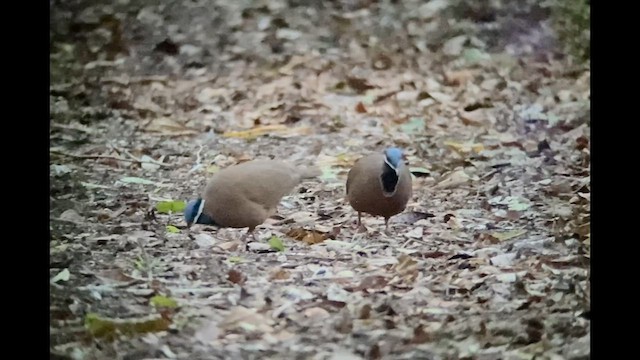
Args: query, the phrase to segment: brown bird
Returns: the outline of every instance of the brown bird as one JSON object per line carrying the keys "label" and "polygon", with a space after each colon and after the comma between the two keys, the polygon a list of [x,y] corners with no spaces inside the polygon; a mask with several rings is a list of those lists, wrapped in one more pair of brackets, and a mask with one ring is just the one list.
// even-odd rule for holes
{"label": "brown bird", "polygon": [[225,168],[214,174],[207,184],[201,197],[188,203],[185,212],[185,219],[189,228],[193,223],[235,228],[249,228],[242,238],[243,242],[250,233],[255,238],[254,229],[276,212],[277,207],[282,198],[293,190],[302,180],[318,176],[321,172],[315,167],[295,166],[289,163],[277,160],[254,160]]}
{"label": "brown bird", "polygon": [[385,220],[385,232],[388,232],[388,224],[389,218],[403,211],[412,195],[412,178],[408,167],[404,164],[402,151],[397,148],[388,148],[382,153],[373,154],[359,159],[349,171],[346,184],[346,192],[349,203],[358,213],[358,228],[365,229],[360,220],[362,212],[375,216],[383,216]]}

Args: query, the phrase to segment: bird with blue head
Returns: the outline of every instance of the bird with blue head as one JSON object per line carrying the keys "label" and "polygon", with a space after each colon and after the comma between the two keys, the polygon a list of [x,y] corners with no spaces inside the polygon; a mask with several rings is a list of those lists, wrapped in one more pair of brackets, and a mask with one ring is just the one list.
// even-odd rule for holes
{"label": "bird with blue head", "polygon": [[361,220],[361,213],[384,217],[385,223],[385,232],[388,232],[388,222],[391,217],[404,211],[408,202],[412,195],[412,176],[404,161],[404,156],[401,149],[394,147],[390,147],[379,153],[375,153],[361,158],[354,163],[347,176],[346,189],[347,198],[352,208],[358,212],[358,220],[357,224],[359,228],[365,230]]}
{"label": "bird with blue head", "polygon": [[244,241],[250,233],[256,241],[254,230],[276,212],[277,207],[282,198],[293,190],[302,180],[315,177],[321,173],[316,167],[295,166],[287,162],[276,160],[253,160],[228,167],[219,171],[212,176],[201,195],[196,199],[189,201],[184,212],[185,221],[189,227],[198,224],[229,228],[249,228],[240,241]]}

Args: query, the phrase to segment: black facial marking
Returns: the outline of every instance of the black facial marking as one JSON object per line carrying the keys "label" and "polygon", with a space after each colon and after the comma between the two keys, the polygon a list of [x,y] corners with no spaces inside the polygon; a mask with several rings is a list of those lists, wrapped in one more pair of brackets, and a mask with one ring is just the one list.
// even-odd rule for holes
{"label": "black facial marking", "polygon": [[394,169],[390,167],[387,163],[385,163],[381,177],[382,187],[383,185],[384,192],[389,193],[393,193],[397,185],[399,179]]}

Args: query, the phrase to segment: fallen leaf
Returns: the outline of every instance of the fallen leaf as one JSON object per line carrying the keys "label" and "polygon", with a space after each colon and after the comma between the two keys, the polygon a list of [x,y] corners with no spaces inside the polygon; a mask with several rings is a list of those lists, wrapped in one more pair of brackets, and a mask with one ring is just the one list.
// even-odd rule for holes
{"label": "fallen leaf", "polygon": [[327,290],[327,299],[331,301],[341,302],[345,303],[348,301],[349,297],[349,293],[338,285],[334,283],[332,283]]}
{"label": "fallen leaf", "polygon": [[80,223],[84,221],[84,218],[80,215],[73,209],[69,209],[65,211],[60,215],[60,219],[66,221],[74,222],[76,223]]}
{"label": "fallen leaf", "polygon": [[167,225],[166,227],[166,231],[169,233],[178,233],[181,231],[178,228],[172,225]]}
{"label": "fallen leaf", "polygon": [[[141,162],[141,167],[146,170],[155,171],[159,169],[160,165],[154,162],[156,160],[147,155],[144,155],[140,158]],[[162,158],[161,160],[157,160],[162,163]]]}
{"label": "fallen leaf", "polygon": [[500,274],[496,274],[495,276],[498,281],[508,283],[512,283],[516,282],[517,278],[517,277],[516,273],[504,273]]}
{"label": "fallen leaf", "polygon": [[423,167],[410,167],[409,169],[412,174],[417,177],[424,177],[429,176],[430,173],[428,169]]}
{"label": "fallen leaf", "polygon": [[334,168],[333,166],[329,165],[325,165],[321,167],[322,175],[321,173],[320,178],[323,180],[334,180],[338,179],[337,174],[339,173],[340,169]]}
{"label": "fallen leaf", "polygon": [[463,47],[468,38],[466,35],[460,35],[450,39],[446,41],[442,47],[442,51],[445,55],[454,56],[458,56],[462,53]]}
{"label": "fallen leaf", "polygon": [[55,165],[51,165],[50,167],[54,172],[58,176],[70,173],[72,172],[71,168],[70,168],[66,165],[61,165],[53,164]]}
{"label": "fallen leaf", "polygon": [[207,234],[202,233],[200,234],[195,235],[195,243],[201,248],[209,248],[215,245],[215,239],[211,236]]}
{"label": "fallen leaf", "polygon": [[307,318],[316,321],[320,321],[325,319],[329,317],[330,313],[326,310],[322,308],[318,307],[313,307],[304,310],[303,315]]}
{"label": "fallen leaf", "polygon": [[111,187],[109,186],[92,183],[85,182],[81,182],[81,185],[88,189],[110,189]]}
{"label": "fallen leaf", "polygon": [[388,280],[384,276],[378,275],[371,275],[363,278],[358,285],[354,289],[355,291],[370,290],[376,290],[383,289],[388,284]]}
{"label": "fallen leaf", "polygon": [[94,313],[88,313],[85,317],[85,327],[94,337],[101,338],[113,339],[120,335],[133,336],[151,332],[155,332],[166,331],[171,323],[171,321],[163,317],[154,315],[141,318],[135,318],[119,319],[102,317]]}
{"label": "fallen leaf", "polygon": [[157,296],[153,296],[150,300],[150,304],[155,307],[174,308],[178,307],[178,305],[177,301],[171,298],[165,296],[159,295],[155,295]]}
{"label": "fallen leaf", "polygon": [[515,238],[527,233],[527,230],[511,230],[513,231],[495,232],[491,233],[491,235],[495,238],[500,241],[505,241],[510,239]]}
{"label": "fallen leaf", "polygon": [[156,183],[152,181],[145,179],[137,177],[124,177],[119,180],[119,182],[126,183],[136,184],[151,185],[155,185]]}
{"label": "fallen leaf", "polygon": [[470,176],[466,174],[465,170],[459,169],[447,175],[434,186],[435,188],[439,188],[443,189],[456,187],[470,182]]}
{"label": "fallen leaf", "polygon": [[246,279],[244,275],[240,272],[234,269],[230,269],[227,275],[227,280],[235,284],[242,284],[244,283]]}
{"label": "fallen leaf", "polygon": [[491,264],[498,267],[508,267],[512,264],[515,259],[517,255],[516,253],[508,253],[504,254],[500,254],[490,258]]}
{"label": "fallen leaf", "polygon": [[68,269],[66,267],[52,278],[50,280],[51,283],[56,283],[60,281],[68,281],[70,278],[70,273]]}
{"label": "fallen leaf", "polygon": [[219,325],[220,329],[237,331],[239,330],[250,333],[272,333],[274,330],[270,323],[272,323],[268,318],[261,314],[256,312],[256,310],[239,306],[232,309],[225,318]]}
{"label": "fallen leaf", "polygon": [[215,340],[219,337],[220,333],[220,328],[219,330],[218,322],[214,321],[208,321],[196,331],[194,337],[199,341],[206,344]]}
{"label": "fallen leaf", "polygon": [[358,93],[363,93],[368,90],[373,89],[376,87],[371,85],[364,79],[353,77],[347,77],[346,80],[347,85],[353,89]]}
{"label": "fallen leaf", "polygon": [[413,211],[408,211],[400,214],[390,219],[390,223],[399,223],[403,224],[412,225],[418,221],[429,218],[435,217],[435,215],[428,213]]}
{"label": "fallen leaf", "polygon": [[184,211],[186,207],[186,202],[182,201],[161,201],[156,204],[156,210],[161,213],[179,213]]}
{"label": "fallen leaf", "polygon": [[465,61],[469,64],[474,64],[491,59],[491,56],[488,54],[479,49],[475,48],[471,48],[469,49],[465,49],[463,53],[463,57]]}
{"label": "fallen leaf", "polygon": [[285,234],[288,236],[296,240],[301,241],[309,245],[317,244],[322,242],[327,239],[326,234],[315,230],[309,230],[302,228],[292,228]]}
{"label": "fallen leaf", "polygon": [[359,101],[355,108],[355,111],[359,113],[366,113],[367,111],[363,103]]}
{"label": "fallen leaf", "polygon": [[238,138],[250,140],[265,135],[293,136],[309,134],[310,130],[310,127],[290,127],[280,124],[270,124],[268,125],[258,126],[248,130],[238,131],[230,131],[223,134],[224,137]]}
{"label": "fallen leaf", "polygon": [[421,239],[423,235],[423,228],[421,227],[417,227],[405,233],[405,236],[410,238]]}
{"label": "fallen leaf", "polygon": [[461,69],[463,70],[451,71],[445,71],[445,79],[448,85],[458,86],[463,85],[472,80],[476,73],[475,71],[467,69]]}
{"label": "fallen leaf", "polygon": [[391,268],[402,277],[406,281],[412,283],[418,275],[417,261],[410,256],[405,254],[403,254],[398,257],[398,262]]}
{"label": "fallen leaf", "polygon": [[445,141],[443,144],[456,152],[461,155],[466,155],[472,152],[479,153],[484,150],[484,145],[479,143],[460,143],[452,141]]}
{"label": "fallen leaf", "polygon": [[145,128],[146,131],[152,133],[157,133],[165,135],[179,136],[190,135],[199,135],[198,131],[191,129],[180,123],[176,121],[166,117],[160,117],[152,120],[148,124]]}
{"label": "fallen leaf", "polygon": [[316,296],[309,291],[303,288],[293,287],[295,286],[289,286],[283,290],[283,297],[296,303],[303,301],[313,300]]}
{"label": "fallen leaf", "polygon": [[242,263],[244,261],[243,258],[236,256],[232,256],[228,258],[228,261],[233,264],[240,263]]}
{"label": "fallen leaf", "polygon": [[488,125],[488,119],[487,109],[483,108],[479,108],[472,111],[463,111],[458,114],[463,124],[469,126],[479,126]]}
{"label": "fallen leaf", "polygon": [[281,239],[278,237],[274,235],[269,239],[268,243],[271,249],[273,249],[281,252],[284,251],[284,246]]}
{"label": "fallen leaf", "polygon": [[413,117],[407,122],[401,125],[400,127],[403,132],[409,134],[415,134],[423,132],[425,128],[425,121],[423,118],[417,117]]}
{"label": "fallen leaf", "polygon": [[286,280],[290,278],[290,272],[285,269],[281,268],[279,268],[275,270],[270,272],[269,277],[270,280]]}

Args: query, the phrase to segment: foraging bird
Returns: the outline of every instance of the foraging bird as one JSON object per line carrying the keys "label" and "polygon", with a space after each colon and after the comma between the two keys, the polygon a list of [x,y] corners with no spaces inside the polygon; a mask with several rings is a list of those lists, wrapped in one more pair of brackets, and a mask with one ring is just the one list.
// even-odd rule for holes
{"label": "foraging bird", "polygon": [[385,220],[385,232],[388,232],[388,224],[389,218],[403,211],[412,194],[412,179],[410,171],[403,161],[403,153],[399,148],[388,148],[382,153],[373,154],[359,159],[349,171],[346,184],[346,192],[349,203],[358,213],[358,227],[362,228],[361,217],[362,212],[375,216],[383,216]]}
{"label": "foraging bird", "polygon": [[235,228],[249,228],[242,238],[243,242],[250,233],[255,238],[254,229],[275,213],[279,201],[304,179],[312,178],[320,174],[319,169],[312,167],[297,167],[289,163],[276,160],[255,160],[231,166],[221,170],[212,176],[200,197],[188,203],[184,213],[186,222],[189,228],[193,223]]}

